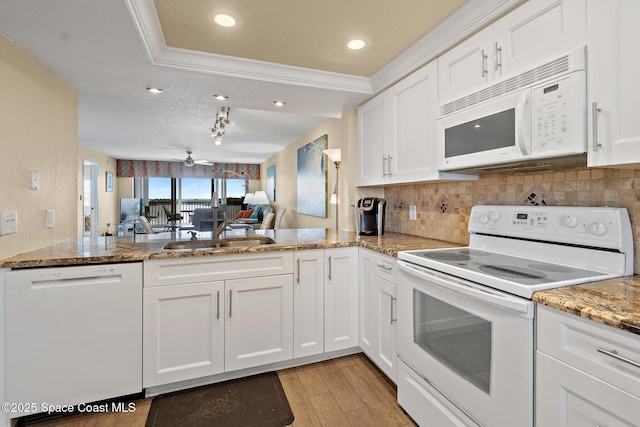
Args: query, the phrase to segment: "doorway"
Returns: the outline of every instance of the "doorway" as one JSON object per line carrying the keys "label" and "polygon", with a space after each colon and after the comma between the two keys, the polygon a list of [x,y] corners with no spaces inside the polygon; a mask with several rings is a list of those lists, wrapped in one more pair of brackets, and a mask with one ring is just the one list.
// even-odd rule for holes
{"label": "doorway", "polygon": [[98,210],[99,205],[98,198],[98,164],[88,160],[83,160],[83,237],[90,237],[94,238],[98,236],[99,221]]}

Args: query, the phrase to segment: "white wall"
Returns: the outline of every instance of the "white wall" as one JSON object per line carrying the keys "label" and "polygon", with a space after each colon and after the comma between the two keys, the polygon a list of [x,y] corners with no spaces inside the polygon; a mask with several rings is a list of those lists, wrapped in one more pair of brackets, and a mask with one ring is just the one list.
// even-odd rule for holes
{"label": "white wall", "polygon": [[[339,229],[344,230],[355,230],[355,212],[354,207],[350,205],[350,199],[357,199],[367,195],[383,196],[383,189],[356,189],[357,167],[357,119],[356,114],[357,110],[353,108],[343,112],[343,117],[339,119],[329,119],[315,129],[271,157],[261,165],[261,188],[266,191],[267,168],[275,164],[276,168],[276,200],[272,205],[275,211],[286,208],[287,212],[282,220],[281,228],[335,228],[335,219],[336,209],[335,205],[328,204],[328,218],[323,218],[297,213],[297,149],[325,134],[328,134],[328,148],[341,148],[342,160],[339,171],[340,175],[339,188]],[[328,191],[329,197],[335,187],[336,169],[332,162],[328,161]]]}
{"label": "white wall", "polygon": [[[18,233],[0,236],[0,258],[6,257],[75,238],[78,222],[77,175],[78,153],[77,121],[78,113],[76,92],[52,73],[38,63],[0,33],[0,148],[0,211],[17,210]],[[30,189],[30,172],[34,168],[40,173],[40,190]],[[55,209],[55,227],[51,229],[46,228],[46,209]]]}

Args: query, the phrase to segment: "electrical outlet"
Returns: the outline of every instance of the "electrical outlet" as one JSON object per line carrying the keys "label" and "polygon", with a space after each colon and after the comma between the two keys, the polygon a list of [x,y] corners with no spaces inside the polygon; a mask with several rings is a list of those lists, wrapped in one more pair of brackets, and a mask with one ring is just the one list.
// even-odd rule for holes
{"label": "electrical outlet", "polygon": [[349,199],[349,205],[354,206],[356,206],[357,202],[357,196],[350,196]]}
{"label": "electrical outlet", "polygon": [[417,210],[416,205],[410,205],[409,208],[409,219],[412,220],[416,220],[417,218]]}
{"label": "electrical outlet", "polygon": [[17,232],[17,211],[2,211],[0,214],[0,235],[12,234]]}
{"label": "electrical outlet", "polygon": [[46,215],[46,228],[54,228],[54,210],[52,209],[48,209]]}

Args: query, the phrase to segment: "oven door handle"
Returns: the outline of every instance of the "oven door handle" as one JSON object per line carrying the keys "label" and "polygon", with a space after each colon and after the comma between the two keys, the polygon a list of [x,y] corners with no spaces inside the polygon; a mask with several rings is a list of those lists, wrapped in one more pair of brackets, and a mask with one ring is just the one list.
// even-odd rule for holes
{"label": "oven door handle", "polygon": [[507,309],[517,313],[521,316],[527,318],[533,318],[533,302],[519,297],[496,293],[488,289],[482,289],[479,284],[477,287],[470,283],[465,283],[456,278],[443,275],[423,267],[412,264],[399,260],[398,265],[400,269],[416,277],[427,280],[436,285],[459,294],[467,296],[503,309]]}

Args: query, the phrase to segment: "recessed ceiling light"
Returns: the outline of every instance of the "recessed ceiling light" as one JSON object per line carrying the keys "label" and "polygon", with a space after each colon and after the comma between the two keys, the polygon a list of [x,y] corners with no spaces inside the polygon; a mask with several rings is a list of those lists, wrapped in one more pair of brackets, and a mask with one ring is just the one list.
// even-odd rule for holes
{"label": "recessed ceiling light", "polygon": [[228,96],[216,94],[213,95],[215,99],[223,101],[224,100],[228,99]]}
{"label": "recessed ceiling light", "polygon": [[359,36],[350,39],[345,42],[345,46],[350,50],[360,50],[364,48],[370,44],[370,42],[368,38]]}
{"label": "recessed ceiling light", "polygon": [[155,87],[147,87],[146,89],[150,92],[156,94],[162,93],[163,91],[163,89]]}
{"label": "recessed ceiling light", "polygon": [[215,141],[215,145],[219,146],[220,144],[221,146],[222,140],[218,138],[217,138]]}
{"label": "recessed ceiling light", "polygon": [[281,107],[285,105],[285,102],[284,101],[276,100],[277,101],[273,101],[273,104],[278,107]]}
{"label": "recessed ceiling light", "polygon": [[207,18],[209,22],[217,26],[225,28],[236,28],[242,25],[242,20],[240,16],[234,11],[229,9],[216,9],[208,11]]}
{"label": "recessed ceiling light", "polygon": [[214,21],[219,25],[225,27],[232,27],[236,25],[236,21],[235,18],[227,14],[222,14],[222,13],[214,16]]}

